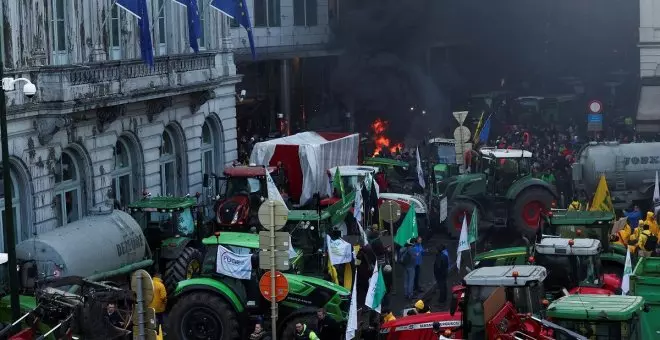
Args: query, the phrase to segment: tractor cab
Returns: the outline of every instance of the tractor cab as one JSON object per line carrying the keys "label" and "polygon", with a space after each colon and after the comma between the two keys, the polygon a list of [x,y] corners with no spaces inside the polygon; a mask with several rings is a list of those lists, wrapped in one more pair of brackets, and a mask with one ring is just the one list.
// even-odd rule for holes
{"label": "tractor cab", "polygon": [[543,234],[554,235],[565,238],[590,238],[600,240],[602,248],[601,257],[604,272],[614,274],[620,275],[623,271],[625,263],[625,257],[627,249],[622,245],[615,243],[611,243],[610,236],[615,218],[614,214],[610,212],[600,211],[572,211],[553,209],[543,214],[543,221],[541,231]]}
{"label": "tractor cab", "polygon": [[615,293],[620,287],[621,280],[610,277],[604,277],[601,271],[600,254],[602,250],[600,241],[595,239],[570,239],[551,237],[546,237],[535,245],[534,254],[530,259],[534,263],[545,267],[548,271],[548,277],[545,284],[547,291],[555,296],[561,293],[564,289],[568,289],[571,294],[603,294],[607,295]]}
{"label": "tractor cab", "polygon": [[[555,301],[547,308],[547,317],[557,324],[565,328],[591,339],[634,340],[641,340],[643,329],[640,316],[646,311],[644,298],[637,296],[627,296],[613,295],[609,296],[595,295],[569,295]],[[553,337],[558,340],[571,339],[560,333]]]}
{"label": "tractor cab", "polygon": [[510,226],[521,235],[530,239],[534,237],[540,223],[541,212],[550,209],[557,196],[554,189],[547,183],[531,176],[532,153],[524,150],[481,148],[477,159],[472,161],[473,169],[467,174],[448,178],[439,182],[439,190],[443,190],[448,200],[447,229],[452,236],[459,236],[463,217],[472,214],[473,209],[477,208],[484,221],[490,221],[494,227],[505,227]]}
{"label": "tractor cab", "polygon": [[540,266],[529,266],[523,265],[482,268],[471,271],[463,279],[464,287],[462,300],[458,303],[453,303],[459,298],[454,294],[450,315],[454,313],[457,307],[462,310],[462,321],[461,330],[463,339],[471,340],[520,339],[554,339],[549,335],[555,332],[561,332],[574,337],[570,339],[585,339],[572,332],[548,321],[533,316],[541,314],[545,308],[544,293],[544,281],[547,274],[546,269]]}
{"label": "tractor cab", "polygon": [[[380,174],[380,170],[378,167],[361,165],[362,166],[352,165],[345,166],[339,166],[328,169],[327,171],[329,186],[331,189],[334,178],[336,172],[339,171],[345,193],[350,193],[360,189],[366,177],[370,175],[375,179],[376,174]],[[327,206],[336,202],[341,198],[338,193],[329,193],[330,197],[321,201],[321,206]],[[379,187],[375,180],[374,181],[376,184],[376,190],[379,194]]]}
{"label": "tractor cab", "polygon": [[158,269],[162,272],[165,284],[169,292],[173,291],[178,282],[191,277],[199,271],[202,254],[202,247],[201,240],[212,233],[208,225],[203,223],[200,208],[197,203],[198,194],[194,197],[152,197],[146,194],[143,199],[129,204],[128,209],[132,216],[142,227],[149,248],[154,251],[154,257]]}
{"label": "tractor cab", "polygon": [[381,157],[364,158],[363,165],[379,167],[384,174],[387,180],[389,186],[388,191],[402,193],[411,192],[417,179],[417,175],[414,167],[411,167],[409,163],[399,160]]}
{"label": "tractor cab", "polygon": [[260,225],[258,220],[257,213],[258,209],[262,202],[268,197],[267,180],[266,171],[270,173],[272,178],[278,178],[274,172],[278,169],[274,167],[250,166],[235,166],[224,169],[224,180],[226,181],[224,193],[219,195],[214,207],[215,215],[215,222],[219,229],[230,229],[236,231],[247,231],[252,227],[256,227]]}
{"label": "tractor cab", "polygon": [[456,139],[433,138],[428,141],[431,159],[435,160],[435,164],[433,166],[433,172],[434,180],[438,181],[449,177],[459,175],[459,168],[456,157]]}

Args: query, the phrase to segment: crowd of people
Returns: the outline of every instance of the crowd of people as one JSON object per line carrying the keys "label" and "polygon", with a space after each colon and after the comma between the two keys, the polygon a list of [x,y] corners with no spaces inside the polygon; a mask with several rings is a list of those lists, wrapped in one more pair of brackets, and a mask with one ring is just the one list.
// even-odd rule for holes
{"label": "crowd of people", "polygon": [[660,229],[658,226],[656,214],[652,211],[648,211],[644,215],[637,204],[631,211],[624,211],[624,215],[614,226],[611,235],[611,241],[627,247],[632,256],[647,257],[660,255],[657,248]]}

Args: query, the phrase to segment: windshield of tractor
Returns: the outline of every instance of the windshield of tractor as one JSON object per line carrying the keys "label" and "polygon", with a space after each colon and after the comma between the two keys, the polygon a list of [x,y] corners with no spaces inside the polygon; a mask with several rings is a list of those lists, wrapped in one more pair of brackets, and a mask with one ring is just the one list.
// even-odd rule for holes
{"label": "windshield of tractor", "polygon": [[585,256],[546,254],[536,254],[537,264],[543,266],[547,269],[548,273],[547,277],[545,281],[545,285],[549,291],[559,291],[563,288],[569,289],[579,286],[599,286],[599,257],[595,256]]}
{"label": "windshield of tractor", "polygon": [[[586,238],[595,239],[599,240],[605,248],[609,243],[609,227],[606,225],[591,225],[587,226],[581,225],[560,225],[555,228],[557,230],[551,230],[549,234],[557,235],[563,238],[577,238],[577,230],[580,230],[581,234],[578,238]],[[547,234],[549,232],[544,232]]]}
{"label": "windshield of tractor", "polygon": [[[639,330],[637,329],[635,320],[629,320],[622,322],[590,321],[582,320],[565,320],[561,319],[555,321],[558,325],[578,333],[586,337],[591,340],[607,340],[611,339],[632,340],[636,340],[640,339],[639,334]],[[567,340],[575,338],[559,333],[553,337],[558,340]]]}
{"label": "windshield of tractor", "polygon": [[[512,303],[519,313],[527,313],[538,314],[541,310],[544,291],[544,284],[536,281],[529,282],[527,286],[515,287],[505,287],[506,295],[506,300]],[[482,320],[478,322],[484,322],[484,315],[483,304],[494,291],[501,287],[485,286],[471,286],[468,296],[470,300],[467,302],[468,310],[468,316],[469,320]]]}
{"label": "windshield of tractor", "polygon": [[251,194],[259,193],[261,190],[261,185],[260,180],[256,178],[240,177],[233,177],[228,180],[226,197],[231,197],[242,194],[244,195]]}

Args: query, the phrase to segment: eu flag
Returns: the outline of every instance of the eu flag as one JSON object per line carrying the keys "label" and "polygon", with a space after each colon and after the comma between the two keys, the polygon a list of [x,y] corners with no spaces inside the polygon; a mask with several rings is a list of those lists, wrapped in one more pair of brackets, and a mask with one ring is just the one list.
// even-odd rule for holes
{"label": "eu flag", "polygon": [[187,15],[189,34],[189,42],[191,47],[195,52],[199,52],[199,47],[198,40],[201,35],[201,30],[200,15],[197,0],[173,0],[176,2],[186,7],[187,9]]}
{"label": "eu flag", "polygon": [[147,0],[116,0],[116,5],[138,18],[138,23],[140,35],[140,40],[141,54],[142,58],[146,64],[153,68],[154,66],[154,61],[152,41],[151,37],[150,24],[148,12]]}
{"label": "eu flag", "polygon": [[253,36],[252,27],[249,16],[249,10],[245,0],[212,0],[210,5],[228,16],[234,18],[238,23],[240,25],[246,29],[253,59],[256,59],[256,53]]}
{"label": "eu flag", "polygon": [[488,142],[489,134],[491,126],[491,120],[492,114],[491,114],[486,121],[483,126],[479,136],[479,140],[483,143],[485,144]]}

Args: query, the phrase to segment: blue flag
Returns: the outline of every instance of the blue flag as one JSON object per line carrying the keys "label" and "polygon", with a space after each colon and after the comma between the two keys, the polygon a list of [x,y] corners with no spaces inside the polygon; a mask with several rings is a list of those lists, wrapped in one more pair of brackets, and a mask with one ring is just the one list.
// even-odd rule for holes
{"label": "blue flag", "polygon": [[141,54],[142,58],[146,64],[153,68],[154,66],[154,58],[149,19],[148,11],[147,0],[116,0],[116,5],[138,18],[138,23],[140,35],[140,40]]}
{"label": "blue flag", "polygon": [[212,0],[210,5],[230,17],[234,18],[238,23],[238,24],[246,29],[253,59],[256,59],[256,52],[254,42],[252,27],[249,16],[248,8],[245,0]]}
{"label": "blue flag", "polygon": [[491,120],[492,114],[491,114],[486,121],[483,126],[479,136],[479,140],[483,142],[485,144],[487,144],[489,136],[489,132],[491,125]]}
{"label": "blue flag", "polygon": [[201,30],[200,15],[197,0],[173,0],[176,2],[186,7],[187,9],[187,15],[189,34],[189,40],[190,46],[195,52],[199,52],[199,47],[198,40],[201,35]]}

